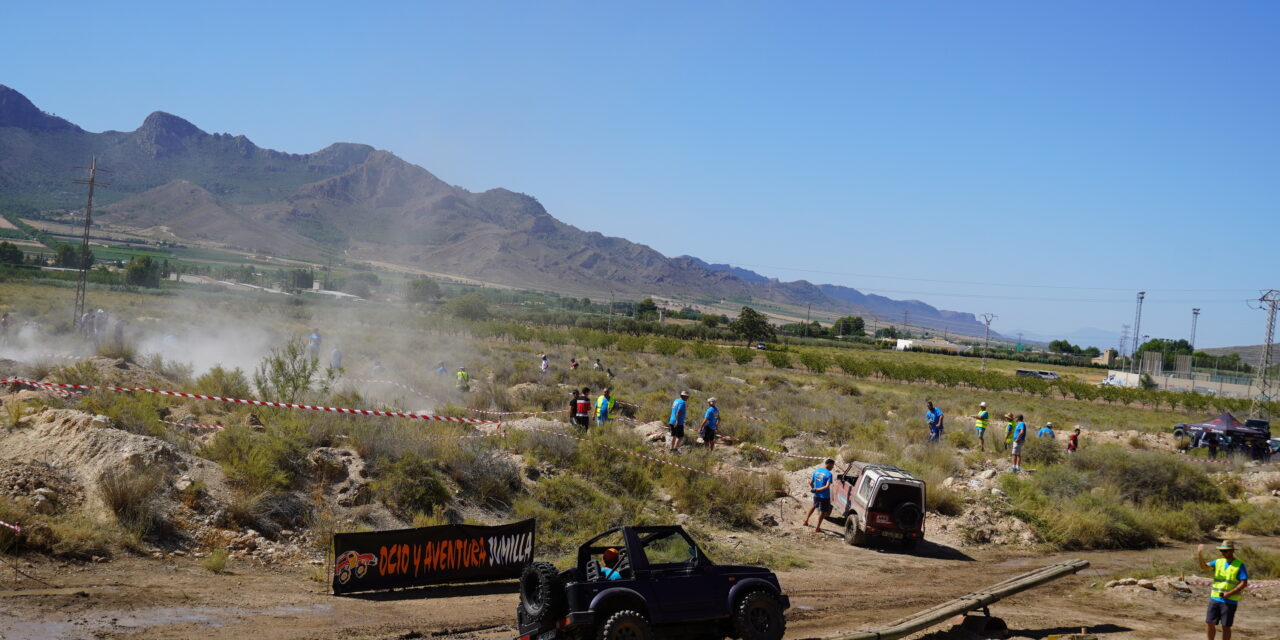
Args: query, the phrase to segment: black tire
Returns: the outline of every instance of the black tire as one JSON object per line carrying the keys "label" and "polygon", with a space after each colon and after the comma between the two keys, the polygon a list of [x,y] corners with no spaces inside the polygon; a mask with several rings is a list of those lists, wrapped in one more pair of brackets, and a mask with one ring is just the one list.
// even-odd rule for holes
{"label": "black tire", "polygon": [[622,610],[610,615],[604,623],[600,625],[596,636],[596,640],[653,640],[653,634],[651,625],[645,616],[635,610]]}
{"label": "black tire", "polygon": [[1180,440],[1183,438],[1187,437],[1186,431],[1180,428],[1178,428],[1173,431],[1173,435],[1175,439]]}
{"label": "black tire", "polygon": [[918,538],[904,538],[900,544],[901,549],[906,551],[910,551],[915,549],[919,540]]}
{"label": "black tire", "polygon": [[844,533],[844,539],[846,543],[852,546],[865,546],[868,541],[868,537],[862,530],[858,523],[857,514],[851,513],[846,517]]}
{"label": "black tire", "polygon": [[781,640],[785,632],[785,619],[782,606],[772,594],[764,591],[754,591],[741,600],[733,612],[732,621],[736,637],[746,640]]}
{"label": "black tire", "polygon": [[917,529],[921,521],[923,514],[922,508],[918,504],[911,502],[905,502],[896,507],[893,514],[895,521],[900,529],[909,531]]}
{"label": "black tire", "polygon": [[524,610],[526,621],[541,623],[552,621],[560,617],[566,608],[564,589],[560,582],[556,569],[553,564],[542,562],[534,562],[525,567],[520,580],[520,604]]}
{"label": "black tire", "polygon": [[517,626],[518,630],[524,627],[527,622],[527,617],[523,603],[518,603],[516,608]]}

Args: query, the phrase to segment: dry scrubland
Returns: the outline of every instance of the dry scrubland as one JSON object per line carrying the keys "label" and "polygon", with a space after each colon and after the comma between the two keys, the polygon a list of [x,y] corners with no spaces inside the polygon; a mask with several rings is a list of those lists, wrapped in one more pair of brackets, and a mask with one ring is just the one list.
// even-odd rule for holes
{"label": "dry scrubland", "polygon": [[[793,525],[770,517],[806,498],[803,486],[811,461],[775,456],[740,442],[801,454],[893,463],[929,481],[929,535],[957,547],[999,544],[1045,549],[1133,549],[1233,535],[1280,536],[1280,473],[1245,464],[1206,465],[1188,457],[1163,433],[1175,422],[1200,417],[1215,406],[1159,396],[1077,399],[1072,387],[1037,387],[1018,392],[1013,363],[993,362],[980,390],[961,383],[978,368],[978,360],[866,350],[818,349],[760,352],[735,346],[461,319],[422,309],[213,293],[183,296],[91,291],[90,303],[129,321],[122,337],[91,349],[69,333],[70,288],[4,284],[0,302],[19,323],[3,351],[2,372],[51,381],[155,387],[218,395],[479,417],[468,410],[540,411],[564,409],[570,387],[611,385],[638,424],[620,421],[580,442],[520,426],[567,431],[561,414],[509,422],[507,438],[456,439],[493,428],[271,409],[141,394],[93,392],[72,399],[14,386],[4,391],[0,451],[0,520],[24,524],[21,538],[0,528],[0,551],[84,560],[132,554],[193,554],[212,572],[243,562],[316,563],[332,531],[460,521],[491,522],[538,517],[540,554],[564,560],[575,544],[599,529],[620,523],[683,522],[708,541],[714,558],[786,567],[806,565],[805,547],[782,543]],[[1058,442],[1030,440],[1025,457],[1034,474],[1013,476],[993,441],[980,453],[967,417],[984,399],[994,414],[1023,413],[1034,427],[1054,420],[1062,437],[1076,424],[1084,426],[1082,452],[1068,459]],[[691,391],[691,423],[711,396],[718,396],[731,446],[685,451],[677,460],[704,475],[632,457],[599,444],[663,457],[659,434],[671,400],[682,388]],[[296,339],[318,326],[326,346],[342,348],[344,370],[310,372]],[[921,415],[926,397],[948,412],[945,444],[926,447]],[[1256,549],[1247,552],[1254,578],[1280,577],[1280,560]],[[462,364],[472,373],[472,393],[455,391],[452,372]],[[908,384],[882,372],[891,364],[928,380]],[[160,420],[227,426],[215,433],[170,426]],[[549,375],[537,373],[538,352],[553,359]],[[588,369],[597,356],[615,377]],[[576,373],[566,369],[570,356],[584,364]],[[1003,432],[1003,423],[993,419],[992,441]],[[417,391],[370,381],[393,380]]]}

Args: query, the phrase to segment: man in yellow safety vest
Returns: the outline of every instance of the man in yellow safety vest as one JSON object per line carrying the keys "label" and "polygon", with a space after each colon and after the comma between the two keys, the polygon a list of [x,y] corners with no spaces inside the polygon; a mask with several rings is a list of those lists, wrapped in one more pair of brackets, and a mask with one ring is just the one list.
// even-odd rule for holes
{"label": "man in yellow safety vest", "polygon": [[1234,558],[1234,546],[1230,540],[1224,540],[1217,548],[1224,557],[1206,564],[1202,556],[1204,545],[1199,545],[1196,552],[1197,564],[1202,571],[1212,571],[1213,581],[1210,594],[1211,598],[1206,616],[1207,634],[1208,640],[1215,640],[1216,625],[1221,625],[1223,633],[1223,640],[1231,640],[1234,616],[1242,593],[1248,586],[1248,578],[1246,568],[1242,562]]}
{"label": "man in yellow safety vest", "polygon": [[459,367],[458,371],[456,375],[457,379],[457,387],[460,391],[467,392],[469,391],[469,374],[466,372],[465,367]]}
{"label": "man in yellow safety vest", "polygon": [[980,450],[985,452],[985,434],[989,424],[989,413],[987,409],[987,404],[985,401],[980,403],[979,408],[979,413],[972,417],[976,418],[975,427],[977,438],[979,442]]}

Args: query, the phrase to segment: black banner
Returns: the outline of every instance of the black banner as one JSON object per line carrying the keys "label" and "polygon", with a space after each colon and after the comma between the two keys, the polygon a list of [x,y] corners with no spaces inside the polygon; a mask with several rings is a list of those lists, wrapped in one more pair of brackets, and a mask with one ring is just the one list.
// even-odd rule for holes
{"label": "black banner", "polygon": [[512,524],[496,526],[452,525],[374,532],[338,533],[333,535],[332,593],[337,594],[373,590],[518,577],[524,566],[533,560],[535,521],[531,519]]}

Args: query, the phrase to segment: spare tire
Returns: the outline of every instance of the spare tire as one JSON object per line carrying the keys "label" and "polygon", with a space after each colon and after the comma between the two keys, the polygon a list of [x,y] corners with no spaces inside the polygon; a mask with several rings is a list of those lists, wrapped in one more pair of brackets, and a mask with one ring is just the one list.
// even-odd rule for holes
{"label": "spare tire", "polygon": [[900,528],[908,530],[914,530],[919,526],[923,512],[921,508],[918,504],[911,502],[905,502],[898,505],[895,509],[893,513],[895,521]]}
{"label": "spare tire", "polygon": [[534,562],[525,567],[520,580],[520,604],[523,608],[525,621],[532,623],[546,623],[557,619],[563,614],[566,607],[564,589],[554,565],[544,562]]}
{"label": "spare tire", "polygon": [[1183,438],[1187,437],[1187,433],[1184,429],[1180,428],[1175,428],[1173,432],[1174,439],[1180,440]]}

